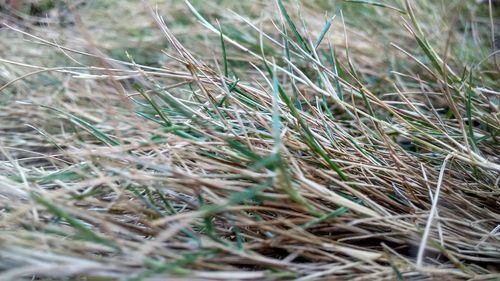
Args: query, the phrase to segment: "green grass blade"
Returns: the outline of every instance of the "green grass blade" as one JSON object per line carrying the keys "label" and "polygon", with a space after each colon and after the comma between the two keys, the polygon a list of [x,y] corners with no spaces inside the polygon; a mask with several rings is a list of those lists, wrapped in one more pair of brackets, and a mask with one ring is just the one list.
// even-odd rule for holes
{"label": "green grass blade", "polygon": [[72,114],[63,111],[53,107],[43,105],[39,105],[44,108],[50,109],[57,112],[67,118],[73,123],[78,126],[83,128],[86,130],[102,142],[108,145],[113,146],[120,145],[120,142],[119,142],[115,139],[109,136],[105,133],[101,131],[94,126],[90,123]]}
{"label": "green grass blade", "polygon": [[402,9],[389,5],[384,3],[372,1],[364,0],[344,0],[345,2],[350,3],[365,4],[379,7],[391,9],[403,14],[406,14],[406,11]]}
{"label": "green grass blade", "polygon": [[330,28],[333,20],[334,20],[335,16],[334,14],[334,16],[328,19],[325,24],[317,40],[314,45],[314,49],[317,49],[321,43],[324,38],[324,37]]}
{"label": "green grass blade", "polygon": [[225,46],[223,33],[221,27],[219,26],[220,35],[220,39],[223,56],[224,70],[224,76],[227,77],[228,77],[228,66],[227,55]]}
{"label": "green grass blade", "polygon": [[278,5],[281,12],[286,21],[287,22],[295,37],[302,49],[308,53],[311,53],[311,51],[307,45],[306,41],[303,38],[298,31],[295,25],[289,15],[282,1],[283,0],[278,0]]}
{"label": "green grass blade", "polygon": [[[332,161],[322,146],[318,143],[313,134],[297,109],[292,102],[289,97],[278,83],[278,91],[281,98],[288,107],[293,117],[296,118],[300,126],[303,130],[303,135],[305,138],[306,142],[312,150],[323,158],[328,165],[337,173],[342,180],[346,181],[349,179],[336,163]],[[264,60],[265,66],[268,72],[271,77],[274,75],[271,69]]]}
{"label": "green grass blade", "polygon": [[43,206],[51,213],[58,217],[63,219],[80,232],[81,239],[104,245],[109,247],[115,250],[121,251],[118,245],[114,242],[106,239],[96,234],[86,225],[79,220],[74,218],[68,213],[61,208],[50,202],[37,193],[33,192],[32,191],[31,196],[34,201]]}
{"label": "green grass blade", "polygon": [[160,106],[144,91],[142,89],[138,84],[133,84],[134,88],[143,96],[154,109],[157,112],[161,119],[165,122],[164,126],[172,126],[172,123],[168,117],[164,112]]}

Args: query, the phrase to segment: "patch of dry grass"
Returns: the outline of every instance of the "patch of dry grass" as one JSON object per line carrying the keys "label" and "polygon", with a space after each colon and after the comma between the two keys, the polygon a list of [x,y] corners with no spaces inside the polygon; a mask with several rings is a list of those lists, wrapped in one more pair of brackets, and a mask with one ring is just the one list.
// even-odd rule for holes
{"label": "patch of dry grass", "polygon": [[15,6],[16,0],[1,4],[0,57],[0,279],[5,280],[152,280],[184,278],[191,280],[267,280],[288,279],[311,280],[428,280],[493,280],[499,277],[500,250],[499,235],[498,83],[499,73],[495,36],[497,9],[470,1],[372,1],[270,1],[163,1],[154,6],[136,1],[47,2],[51,5],[35,9],[36,2]]}

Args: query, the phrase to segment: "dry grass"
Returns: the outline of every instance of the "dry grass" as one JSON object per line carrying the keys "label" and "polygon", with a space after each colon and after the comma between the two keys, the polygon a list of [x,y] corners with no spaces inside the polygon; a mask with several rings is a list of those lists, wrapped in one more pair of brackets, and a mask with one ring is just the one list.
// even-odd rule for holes
{"label": "dry grass", "polygon": [[471,1],[380,1],[378,6],[369,1],[264,1],[184,1],[161,1],[157,7],[137,1],[92,1],[67,4],[56,1],[8,1],[0,5],[2,28],[0,34],[0,280],[158,280],[171,279],[208,280],[265,280],[288,279],[311,280],[495,280],[500,278],[500,222],[498,138],[499,128],[499,62],[495,45],[498,9]]}

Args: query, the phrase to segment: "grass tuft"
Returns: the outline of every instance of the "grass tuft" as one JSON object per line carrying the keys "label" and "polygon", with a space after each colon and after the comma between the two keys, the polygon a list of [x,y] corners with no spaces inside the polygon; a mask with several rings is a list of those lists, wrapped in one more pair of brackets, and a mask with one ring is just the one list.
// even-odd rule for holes
{"label": "grass tuft", "polygon": [[8,1],[0,6],[0,190],[0,280],[435,280],[495,280],[500,278],[499,204],[499,120],[498,24],[494,1],[410,1],[406,0],[284,1],[157,1],[103,1]]}

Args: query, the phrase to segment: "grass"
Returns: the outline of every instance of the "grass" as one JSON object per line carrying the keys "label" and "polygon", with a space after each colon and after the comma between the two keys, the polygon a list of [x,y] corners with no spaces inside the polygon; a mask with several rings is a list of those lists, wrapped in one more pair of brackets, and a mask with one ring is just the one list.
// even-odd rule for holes
{"label": "grass", "polygon": [[0,214],[0,280],[155,280],[166,279],[213,280],[495,280],[500,279],[499,196],[499,111],[498,8],[473,1],[281,1],[151,1],[87,1],[70,5],[63,1],[14,1],[0,5]]}

